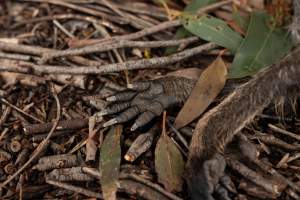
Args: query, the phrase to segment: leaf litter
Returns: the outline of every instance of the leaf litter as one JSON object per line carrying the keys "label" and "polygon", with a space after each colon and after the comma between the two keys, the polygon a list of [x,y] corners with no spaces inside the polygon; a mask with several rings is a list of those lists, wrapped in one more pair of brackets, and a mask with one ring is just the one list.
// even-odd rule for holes
{"label": "leaf litter", "polygon": [[[0,78],[0,150],[1,198],[39,199],[46,198],[61,199],[66,198],[93,198],[116,199],[120,197],[126,199],[138,198],[151,199],[187,199],[187,191],[183,189],[185,162],[183,156],[188,153],[184,145],[180,144],[182,138],[189,141],[195,126],[194,121],[211,106],[219,103],[218,95],[222,89],[226,90],[231,78],[253,76],[260,70],[276,62],[289,51],[293,44],[285,26],[277,27],[264,22],[270,18],[269,14],[258,12],[254,8],[262,9],[262,1],[252,1],[243,8],[236,2],[212,9],[209,13],[196,16],[198,10],[219,2],[212,0],[193,0],[185,9],[182,2],[178,4],[166,0],[163,7],[144,1],[127,1],[79,2],[69,1],[63,2],[43,0],[44,1],[8,1],[0,4]],[[229,168],[239,173],[226,172],[227,182],[222,179],[221,185],[236,199],[255,198],[285,199],[290,198],[299,199],[298,173],[299,169],[298,157],[299,144],[284,133],[284,129],[297,136],[299,121],[299,115],[288,111],[294,109],[285,103],[284,107],[288,108],[284,116],[279,116],[272,106],[256,119],[255,123],[241,131],[251,141],[252,145],[242,144],[242,149],[255,148],[261,157],[252,156],[252,160],[257,166],[246,166],[239,154],[229,158]],[[174,122],[178,130],[175,134],[165,126],[160,136],[157,130],[141,135],[141,130],[129,132],[125,122],[123,131],[119,124],[107,130],[91,116],[98,111],[91,101],[105,98],[124,88],[126,80],[122,72],[127,68],[131,80],[147,80],[165,76],[184,77],[198,82],[189,99],[181,110],[177,108],[169,112],[168,121]],[[42,56],[52,51],[57,53],[67,49],[70,43],[74,49],[96,43],[103,45],[121,40],[143,42],[142,46],[122,47],[112,53],[107,51],[80,54],[69,56],[60,56],[41,64]],[[30,166],[22,170],[19,176],[7,183],[17,170],[21,169],[34,152],[39,142],[44,140],[54,124],[55,113],[57,108],[50,91],[50,81],[57,88],[58,96],[62,108],[61,119],[46,148]],[[200,38],[191,43],[185,42],[170,53],[183,52],[174,57],[161,55],[169,45],[151,47],[153,41],[162,43],[166,40],[191,37],[195,35]],[[194,47],[200,45],[205,41],[215,42],[219,48],[200,50]],[[271,5],[272,11],[284,8],[283,13],[290,12],[286,8],[287,2],[278,1]],[[131,53],[130,48],[135,48],[141,52],[147,51],[151,58],[144,59]],[[284,183],[261,175],[269,170]],[[100,75],[90,69],[115,67]],[[221,48],[226,48],[232,53],[221,58],[214,56],[223,53]],[[279,127],[284,127],[279,131],[265,126],[266,121]],[[252,16],[250,22],[233,13],[240,13]],[[231,16],[235,21],[247,34],[230,24]],[[169,15],[182,11],[181,19],[174,19]],[[232,63],[228,77],[226,77],[226,63]],[[222,11],[225,17],[220,18],[216,11]],[[261,172],[251,173],[254,177],[245,176],[246,172]],[[277,19],[286,20],[280,12]],[[138,61],[139,65],[134,65],[128,61]],[[208,68],[202,63],[210,63],[215,60]],[[105,32],[111,34],[113,38],[107,38]],[[121,58],[123,63],[114,63]],[[50,179],[61,175],[61,179]],[[248,8],[252,8],[254,12],[250,13]],[[163,57],[158,63],[155,59]],[[122,157],[127,149],[128,155]],[[182,32],[175,37],[176,31]]]}

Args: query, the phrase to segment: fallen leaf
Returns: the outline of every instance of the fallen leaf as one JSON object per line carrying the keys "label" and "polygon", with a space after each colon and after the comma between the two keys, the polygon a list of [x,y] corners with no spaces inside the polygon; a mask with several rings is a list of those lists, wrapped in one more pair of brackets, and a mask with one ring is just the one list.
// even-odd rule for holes
{"label": "fallen leaf", "polygon": [[271,24],[271,20],[270,16],[265,13],[261,12],[254,12],[251,17],[248,30],[245,38],[243,42],[238,50],[236,54],[232,65],[229,72],[229,78],[240,78],[253,75],[263,68],[268,66],[274,63],[285,55],[289,51],[293,44],[289,33],[285,30],[277,27]]}
{"label": "fallen leaf", "polygon": [[101,147],[100,152],[100,167],[101,179],[100,179],[102,191],[105,200],[114,200],[116,199],[116,195],[118,184],[119,173],[121,157],[120,138],[122,131],[122,126],[120,125],[116,125],[111,128],[106,136],[106,137]]}
{"label": "fallen leaf", "polygon": [[244,36],[246,33],[246,29],[243,29],[243,27],[241,27],[239,23],[234,19],[234,15],[230,12],[219,10],[221,11],[215,11],[214,13],[218,18],[222,19],[227,22],[228,25],[235,31]]}
{"label": "fallen leaf", "polygon": [[192,91],[188,99],[185,103],[183,107],[177,116],[175,120],[174,125],[178,130],[188,124],[201,115],[210,104],[220,92],[224,86],[226,81],[227,70],[226,66],[221,57],[218,57],[208,68],[203,71]]}
{"label": "fallen leaf", "polygon": [[199,9],[200,8],[208,5],[212,3],[216,2],[216,0],[193,0],[190,4],[185,7],[184,12],[191,14],[196,14]]}
{"label": "fallen leaf", "polygon": [[[192,14],[196,14],[199,9],[203,7],[208,5],[209,4],[213,3],[217,0],[191,0],[189,4],[185,7],[184,12],[187,13]],[[179,27],[181,28],[178,28],[175,35],[175,39],[180,39],[185,38],[192,35],[191,33],[184,28],[183,27]],[[178,48],[179,47],[167,47],[165,53],[167,55],[169,55],[176,52]]]}
{"label": "fallen leaf", "polygon": [[182,23],[185,28],[190,32],[194,34],[207,41],[209,41],[217,44],[228,49],[233,53],[236,52],[241,43],[243,39],[243,37],[238,33],[234,31],[228,26],[226,22],[222,20],[212,16],[203,14],[199,17],[197,17],[189,15],[183,15],[182,18]]}
{"label": "fallen leaf", "polygon": [[248,28],[249,23],[250,19],[249,21],[250,17],[248,15],[244,16],[246,15],[243,16],[243,12],[242,14],[240,11],[236,11],[232,13],[233,20],[234,20],[237,25],[238,23],[238,26],[242,28],[242,30],[246,32],[246,31]]}
{"label": "fallen leaf", "polygon": [[180,152],[171,139],[167,135],[164,127],[163,130],[159,140],[158,140],[155,151],[155,168],[158,175],[158,181],[163,184],[167,191],[171,192],[172,191],[181,191],[183,182],[184,162],[182,156]]}

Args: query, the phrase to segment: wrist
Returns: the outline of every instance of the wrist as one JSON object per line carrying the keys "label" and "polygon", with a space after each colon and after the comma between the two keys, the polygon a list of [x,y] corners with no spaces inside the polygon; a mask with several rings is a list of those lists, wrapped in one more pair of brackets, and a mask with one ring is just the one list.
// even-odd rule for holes
{"label": "wrist", "polygon": [[191,92],[193,88],[196,83],[196,80],[194,80],[182,77],[166,77],[159,80],[163,88],[164,92],[167,96],[173,96],[176,100],[176,104],[180,105],[184,104],[187,99],[191,93]]}

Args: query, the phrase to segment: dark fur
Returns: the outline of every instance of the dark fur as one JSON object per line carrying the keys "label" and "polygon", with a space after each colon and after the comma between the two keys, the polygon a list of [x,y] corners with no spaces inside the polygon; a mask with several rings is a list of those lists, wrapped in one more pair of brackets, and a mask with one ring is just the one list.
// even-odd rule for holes
{"label": "dark fur", "polygon": [[203,191],[208,188],[199,188],[198,186],[204,181],[201,170],[204,161],[211,158],[216,153],[222,153],[225,146],[227,144],[231,141],[236,133],[237,133],[259,113],[275,99],[284,96],[290,96],[300,91],[300,47],[298,47],[278,63],[260,72],[251,80],[237,89],[217,106],[205,114],[198,122],[192,138],[187,166],[189,175],[188,178],[188,184],[192,195],[192,199],[207,199],[207,197],[203,196]]}

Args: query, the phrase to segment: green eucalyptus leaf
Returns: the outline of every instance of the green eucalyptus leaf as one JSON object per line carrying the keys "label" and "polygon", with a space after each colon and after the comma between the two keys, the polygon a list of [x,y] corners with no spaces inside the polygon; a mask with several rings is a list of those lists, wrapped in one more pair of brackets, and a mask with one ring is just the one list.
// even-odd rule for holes
{"label": "green eucalyptus leaf", "polygon": [[[192,36],[192,34],[182,27],[178,28],[175,35],[175,39],[181,39],[186,38],[190,36]],[[165,55],[169,55],[175,53],[177,51],[178,47],[168,47],[167,49],[166,47],[165,54]]]}
{"label": "green eucalyptus leaf", "polygon": [[228,49],[232,52],[236,52],[236,51],[240,45],[243,39],[243,37],[238,33],[232,30],[226,23],[226,22],[218,18],[207,15],[202,15],[198,17],[193,16],[189,15],[183,15],[182,18],[182,22],[184,27],[190,32],[194,34],[207,41],[209,41],[217,44]]}
{"label": "green eucalyptus leaf", "polygon": [[263,68],[268,66],[274,63],[281,58],[291,49],[292,45],[292,41],[289,33],[285,29],[279,28],[272,24],[271,17],[265,13],[261,12],[254,12],[251,16],[246,36],[243,42],[238,50],[236,54],[232,65],[229,72],[229,78],[240,78],[253,75]]}
{"label": "green eucalyptus leaf", "polygon": [[[188,4],[184,10],[185,13],[194,14],[201,8],[210,4],[216,2],[216,0],[193,0],[189,5]],[[188,37],[192,35],[192,34],[182,27],[181,27],[179,28],[178,28],[175,35],[175,39],[180,39]],[[167,55],[169,55],[176,52],[178,47],[167,47],[165,53]]]}
{"label": "green eucalyptus leaf", "polygon": [[196,13],[199,9],[200,8],[210,4],[216,2],[216,0],[193,0],[190,4],[185,7],[184,12],[191,14],[196,14]]}
{"label": "green eucalyptus leaf", "polygon": [[249,23],[249,19],[240,15],[238,11],[235,12],[234,11],[232,15],[234,20],[242,29],[247,30],[248,28]]}

